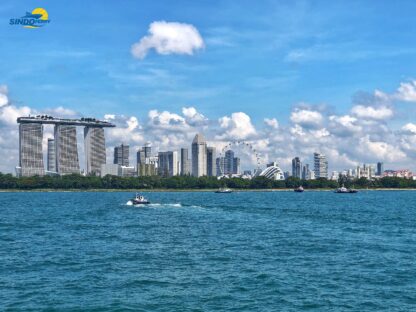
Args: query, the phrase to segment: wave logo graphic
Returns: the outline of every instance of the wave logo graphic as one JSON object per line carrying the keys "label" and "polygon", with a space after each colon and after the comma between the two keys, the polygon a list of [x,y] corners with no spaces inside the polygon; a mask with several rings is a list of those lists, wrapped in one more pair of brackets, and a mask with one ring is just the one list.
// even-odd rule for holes
{"label": "wave logo graphic", "polygon": [[35,8],[32,12],[28,12],[23,16],[19,18],[10,19],[10,25],[20,25],[26,28],[38,28],[42,27],[47,24],[50,23],[48,12],[43,8]]}

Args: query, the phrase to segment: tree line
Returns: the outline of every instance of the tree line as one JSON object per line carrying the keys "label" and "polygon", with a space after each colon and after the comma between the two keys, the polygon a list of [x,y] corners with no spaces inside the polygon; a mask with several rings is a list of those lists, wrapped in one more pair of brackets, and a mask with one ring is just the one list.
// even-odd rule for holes
{"label": "tree line", "polygon": [[302,180],[297,178],[291,177],[285,180],[274,181],[263,177],[256,177],[250,180],[240,178],[218,179],[215,177],[201,177],[185,176],[163,177],[158,176],[124,177],[112,176],[108,175],[104,177],[75,175],[53,176],[16,177],[9,174],[4,174],[0,173],[0,189],[19,189],[23,190],[40,189],[78,189],[82,190],[95,189],[214,189],[222,187],[227,187],[235,189],[277,189],[294,188],[302,186],[306,189],[327,189],[336,188],[342,185],[349,188],[416,188],[416,181],[409,179],[390,177],[385,177],[375,180],[370,180],[363,178],[352,180],[341,178],[337,181],[321,178],[313,180]]}

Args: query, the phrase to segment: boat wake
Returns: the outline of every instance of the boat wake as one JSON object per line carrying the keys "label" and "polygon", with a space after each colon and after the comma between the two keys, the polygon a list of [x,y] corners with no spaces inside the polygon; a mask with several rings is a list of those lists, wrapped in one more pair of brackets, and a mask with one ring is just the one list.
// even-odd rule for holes
{"label": "boat wake", "polygon": [[125,205],[128,206],[143,207],[155,207],[153,208],[160,207],[165,208],[174,207],[176,208],[183,207],[181,203],[152,203],[144,205],[143,204],[139,204],[135,205],[130,199],[129,201],[127,201]]}

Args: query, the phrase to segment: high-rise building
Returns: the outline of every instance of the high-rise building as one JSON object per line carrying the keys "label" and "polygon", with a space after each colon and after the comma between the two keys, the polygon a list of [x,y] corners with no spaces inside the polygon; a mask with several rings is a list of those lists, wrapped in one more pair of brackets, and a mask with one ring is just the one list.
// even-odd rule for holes
{"label": "high-rise building", "polygon": [[302,169],[302,176],[301,178],[305,180],[311,179],[310,178],[310,173],[309,164],[305,164]]}
{"label": "high-rise building", "polygon": [[233,174],[239,174],[241,173],[240,158],[236,157],[234,157],[233,162]]}
{"label": "high-rise building", "polygon": [[144,157],[146,158],[151,157],[151,144],[150,142],[146,142],[142,149],[144,153]]}
{"label": "high-rise building", "polygon": [[314,170],[315,178],[328,178],[328,163],[325,155],[318,153],[314,153]]}
{"label": "high-rise building", "polygon": [[225,159],[224,157],[220,157],[216,158],[216,168],[217,176],[221,176],[224,175]]}
{"label": "high-rise building", "polygon": [[146,158],[144,163],[138,163],[137,166],[137,172],[138,176],[154,176],[158,174],[158,156],[151,156]]}
{"label": "high-rise building", "polygon": [[122,144],[120,145],[115,147],[114,150],[114,159],[113,163],[128,167],[129,165],[129,145]]}
{"label": "high-rise building", "polygon": [[100,127],[85,127],[84,130],[85,157],[86,167],[86,173],[90,175],[100,175],[101,165],[106,163],[106,155],[105,144],[104,129]]}
{"label": "high-rise building", "polygon": [[207,147],[207,175],[210,176],[216,176],[216,151],[215,147]]}
{"label": "high-rise building", "polygon": [[228,150],[225,152],[224,169],[224,173],[225,175],[229,175],[234,173],[234,162],[235,156],[234,158],[234,153],[232,150]]}
{"label": "high-rise building", "polygon": [[178,175],[178,155],[176,151],[170,151],[166,152],[159,152],[158,155],[158,169],[159,175],[166,177],[168,177]]}
{"label": "high-rise building", "polygon": [[207,145],[204,136],[201,134],[196,134],[193,140],[192,145],[192,175],[198,177],[207,175]]}
{"label": "high-rise building", "polygon": [[180,171],[181,175],[189,175],[190,173],[190,163],[188,155],[188,149],[186,148],[181,148],[180,167]]}
{"label": "high-rise building", "polygon": [[24,176],[31,176],[36,175],[43,176],[45,172],[44,171],[44,166],[42,145],[43,133],[43,125],[38,123],[19,123],[19,175]]}
{"label": "high-rise building", "polygon": [[296,157],[292,159],[292,176],[300,179],[301,177],[302,179],[302,164],[299,158],[300,157]]}
{"label": "high-rise building", "polygon": [[146,161],[145,151],[142,149],[141,149],[137,151],[137,162],[135,163],[140,164],[144,164]]}
{"label": "high-rise building", "polygon": [[384,166],[383,162],[378,162],[377,165],[377,174],[378,176],[382,176],[384,172]]}
{"label": "high-rise building", "polygon": [[47,170],[50,172],[56,172],[56,166],[55,147],[55,143],[54,139],[48,138],[48,142],[47,149],[48,147],[47,154]]}
{"label": "high-rise building", "polygon": [[94,118],[69,119],[57,118],[46,115],[38,115],[36,116],[20,117],[16,118],[19,125],[19,165],[16,169],[19,176],[24,176],[43,175],[45,172],[43,161],[42,141],[43,137],[43,124],[54,125],[54,139],[48,139],[47,164],[47,171],[62,174],[80,173],[77,142],[77,137],[76,126],[84,126],[87,128],[95,128],[90,130],[85,129],[84,133],[85,137],[86,168],[89,173],[101,170],[100,165],[104,156],[105,163],[105,154],[104,127],[115,127],[115,125],[105,121],[101,121]]}
{"label": "high-rise building", "polygon": [[77,146],[77,142],[76,127],[71,125],[56,124],[54,132],[56,165],[57,174],[79,174],[80,172],[78,153]]}

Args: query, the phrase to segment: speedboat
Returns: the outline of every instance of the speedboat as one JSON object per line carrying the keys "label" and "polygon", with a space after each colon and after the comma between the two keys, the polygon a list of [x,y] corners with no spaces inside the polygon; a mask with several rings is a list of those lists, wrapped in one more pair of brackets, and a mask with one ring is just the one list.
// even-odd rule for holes
{"label": "speedboat", "polygon": [[349,189],[343,186],[339,188],[334,192],[337,193],[357,193],[358,191],[354,189]]}
{"label": "speedboat", "polygon": [[150,202],[143,196],[137,193],[136,193],[135,197],[132,200],[131,198],[131,202],[134,204],[132,205],[143,205],[150,204]]}
{"label": "speedboat", "polygon": [[300,186],[296,188],[295,187],[294,192],[304,192],[304,188],[301,186]]}
{"label": "speedboat", "polygon": [[217,193],[232,193],[233,191],[231,189],[227,188],[220,188],[216,191],[214,192]]}

